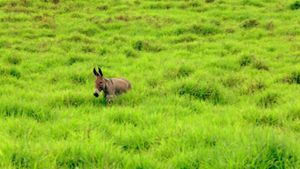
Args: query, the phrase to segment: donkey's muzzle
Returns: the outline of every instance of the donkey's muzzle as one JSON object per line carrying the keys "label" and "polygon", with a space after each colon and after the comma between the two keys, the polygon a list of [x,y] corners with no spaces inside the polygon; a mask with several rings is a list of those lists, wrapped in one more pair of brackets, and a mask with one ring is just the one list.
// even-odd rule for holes
{"label": "donkey's muzzle", "polygon": [[100,95],[98,93],[94,93],[94,96],[97,97]]}

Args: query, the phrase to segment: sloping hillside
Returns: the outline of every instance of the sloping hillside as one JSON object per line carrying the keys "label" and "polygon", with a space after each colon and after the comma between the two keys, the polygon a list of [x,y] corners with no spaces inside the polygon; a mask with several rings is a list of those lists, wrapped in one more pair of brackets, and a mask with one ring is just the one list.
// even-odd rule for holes
{"label": "sloping hillside", "polygon": [[[189,169],[198,168],[300,168],[300,5],[300,1],[258,0],[145,1],[99,1],[61,0],[56,3],[39,0],[0,0],[0,168],[122,168],[171,168]],[[93,67],[101,67],[105,77],[125,77],[131,81],[133,87],[130,92],[116,98],[110,106],[106,105],[102,95],[98,99],[93,96],[95,81]]]}

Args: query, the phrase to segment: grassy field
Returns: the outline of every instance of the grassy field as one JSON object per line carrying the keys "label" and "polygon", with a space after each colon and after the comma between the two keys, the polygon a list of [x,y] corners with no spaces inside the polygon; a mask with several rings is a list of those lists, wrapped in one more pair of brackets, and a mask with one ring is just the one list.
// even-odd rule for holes
{"label": "grassy field", "polygon": [[[212,0],[190,1],[121,1],[63,0],[57,3],[34,0],[0,0],[0,168],[35,168],[44,169],[67,168],[129,168],[192,169],[196,168],[235,169],[253,168],[269,169],[300,168],[300,2],[293,0]],[[125,77],[131,81],[133,88],[130,92],[115,99],[111,105],[106,105],[102,95],[98,99],[93,96],[95,78],[92,71],[94,67],[101,67],[105,77]]]}

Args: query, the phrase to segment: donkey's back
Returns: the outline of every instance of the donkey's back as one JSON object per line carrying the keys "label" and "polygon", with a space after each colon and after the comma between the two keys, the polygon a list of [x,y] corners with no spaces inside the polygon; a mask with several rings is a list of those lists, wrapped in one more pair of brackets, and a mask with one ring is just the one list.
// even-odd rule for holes
{"label": "donkey's back", "polygon": [[108,80],[112,83],[110,83],[112,89],[114,89],[115,93],[116,94],[120,94],[125,92],[131,89],[131,84],[127,79],[123,78],[111,78]]}

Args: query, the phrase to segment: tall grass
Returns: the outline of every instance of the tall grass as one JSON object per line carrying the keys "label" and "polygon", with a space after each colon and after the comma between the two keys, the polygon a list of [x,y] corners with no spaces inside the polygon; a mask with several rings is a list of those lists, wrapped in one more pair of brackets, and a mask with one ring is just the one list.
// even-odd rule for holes
{"label": "tall grass", "polygon": [[[1,0],[0,8],[0,168],[68,168],[72,169],[85,168],[183,168],[187,169],[202,168],[279,168],[300,168],[300,153],[299,134],[300,130],[299,71],[299,1],[294,0],[280,1],[240,0],[166,1],[83,1]],[[131,91],[114,99],[112,104],[106,104],[102,93],[98,99],[93,96],[95,78],[92,72],[94,67],[101,67],[105,77],[126,77],[132,84]]]}

